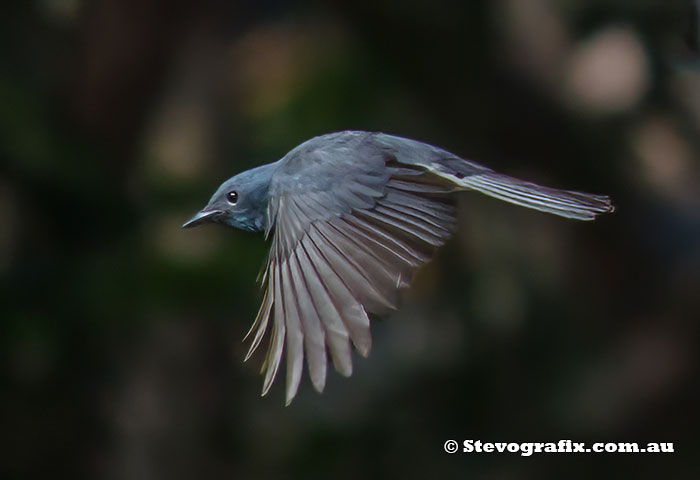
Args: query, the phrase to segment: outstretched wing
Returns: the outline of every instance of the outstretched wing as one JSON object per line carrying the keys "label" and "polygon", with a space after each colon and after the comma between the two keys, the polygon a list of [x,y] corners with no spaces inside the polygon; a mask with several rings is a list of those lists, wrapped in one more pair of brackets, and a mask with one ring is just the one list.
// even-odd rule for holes
{"label": "outstretched wing", "polygon": [[271,322],[270,346],[263,366],[264,378],[263,395],[267,393],[276,375],[285,347],[287,352],[286,403],[292,402],[300,382],[305,356],[312,384],[320,392],[325,386],[328,351],[337,371],[346,376],[352,373],[351,344],[364,356],[368,355],[371,345],[368,313],[382,314],[397,307],[397,290],[409,285],[417,267],[428,260],[436,248],[444,243],[454,229],[455,210],[447,193],[453,188],[421,168],[401,165],[388,153],[369,143],[368,134],[346,134],[340,145],[336,141],[331,151],[304,143],[284,158],[270,185],[269,229],[274,231],[264,278],[265,292],[262,305],[250,333],[255,332],[247,358],[257,349]]}

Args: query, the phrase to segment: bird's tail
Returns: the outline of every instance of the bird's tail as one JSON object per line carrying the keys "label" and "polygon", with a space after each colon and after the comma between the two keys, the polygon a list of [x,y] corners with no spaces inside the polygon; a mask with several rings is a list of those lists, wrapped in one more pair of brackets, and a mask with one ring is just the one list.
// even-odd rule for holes
{"label": "bird's tail", "polygon": [[[475,190],[487,195],[515,204],[564,217],[580,220],[593,220],[597,215],[614,211],[610,198],[607,196],[550,188],[498,173],[477,163],[463,159],[445,150],[424,143],[383,134],[374,136],[384,150],[391,152],[396,163],[392,176],[407,177],[414,184],[418,181],[416,177],[422,178],[425,183],[432,185],[433,176],[424,177],[420,175],[426,171],[442,179],[435,191],[444,192],[459,190]],[[422,191],[427,192],[431,188],[424,186]]]}
{"label": "bird's tail", "polygon": [[611,199],[607,196],[557,189],[542,186],[491,171],[487,171],[463,177],[458,181],[460,185],[480,192],[487,195],[515,204],[564,217],[580,220],[593,220],[597,215],[614,211]]}

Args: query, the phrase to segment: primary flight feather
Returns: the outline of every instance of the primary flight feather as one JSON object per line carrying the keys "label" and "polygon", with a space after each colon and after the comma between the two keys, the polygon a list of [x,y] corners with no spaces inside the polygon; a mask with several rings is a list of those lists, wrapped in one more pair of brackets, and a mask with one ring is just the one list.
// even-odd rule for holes
{"label": "primary flight feather", "polygon": [[445,242],[456,226],[455,193],[471,189],[514,204],[573,219],[588,220],[614,209],[607,196],[549,188],[513,178],[425,143],[386,134],[355,131],[346,131],[314,137],[293,149],[279,161],[238,174],[222,184],[204,209],[182,226],[189,227],[210,221],[273,236],[263,279],[265,290],[262,305],[248,335],[252,336],[248,359],[271,327],[270,342],[262,370],[264,374],[263,395],[267,393],[276,376],[285,348],[287,363],[286,404],[291,402],[297,391],[306,357],[310,379],[317,391],[324,391],[329,355],[336,370],[346,377],[352,374],[351,343],[361,355],[368,356],[371,346],[369,313],[380,315],[398,307],[398,289],[409,286],[417,268],[432,257],[434,250]]}

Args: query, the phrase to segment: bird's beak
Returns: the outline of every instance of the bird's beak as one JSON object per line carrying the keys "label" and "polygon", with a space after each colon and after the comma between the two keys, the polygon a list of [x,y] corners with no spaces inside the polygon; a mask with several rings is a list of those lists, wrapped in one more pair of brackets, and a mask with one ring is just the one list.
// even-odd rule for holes
{"label": "bird's beak", "polygon": [[213,221],[217,217],[224,213],[222,210],[208,209],[206,207],[200,211],[196,214],[189,220],[182,225],[183,228],[188,228]]}

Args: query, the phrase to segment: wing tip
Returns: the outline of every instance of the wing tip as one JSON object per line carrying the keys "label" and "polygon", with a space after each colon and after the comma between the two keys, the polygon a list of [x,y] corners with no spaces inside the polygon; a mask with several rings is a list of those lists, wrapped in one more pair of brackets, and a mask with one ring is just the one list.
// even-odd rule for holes
{"label": "wing tip", "polygon": [[352,361],[351,361],[346,364],[341,364],[334,359],[334,366],[336,371],[342,376],[346,378],[348,378],[352,376],[353,372],[353,368]]}
{"label": "wing tip", "polygon": [[296,390],[292,391],[290,391],[288,390],[286,394],[285,401],[285,407],[288,407],[292,402],[296,395]]}
{"label": "wing tip", "polygon": [[354,343],[356,349],[361,356],[365,358],[368,358],[371,348],[371,339],[370,339],[367,344],[358,345]]}
{"label": "wing tip", "polygon": [[325,376],[322,381],[313,381],[312,379],[312,384],[315,390],[320,394],[324,393],[325,385]]}

